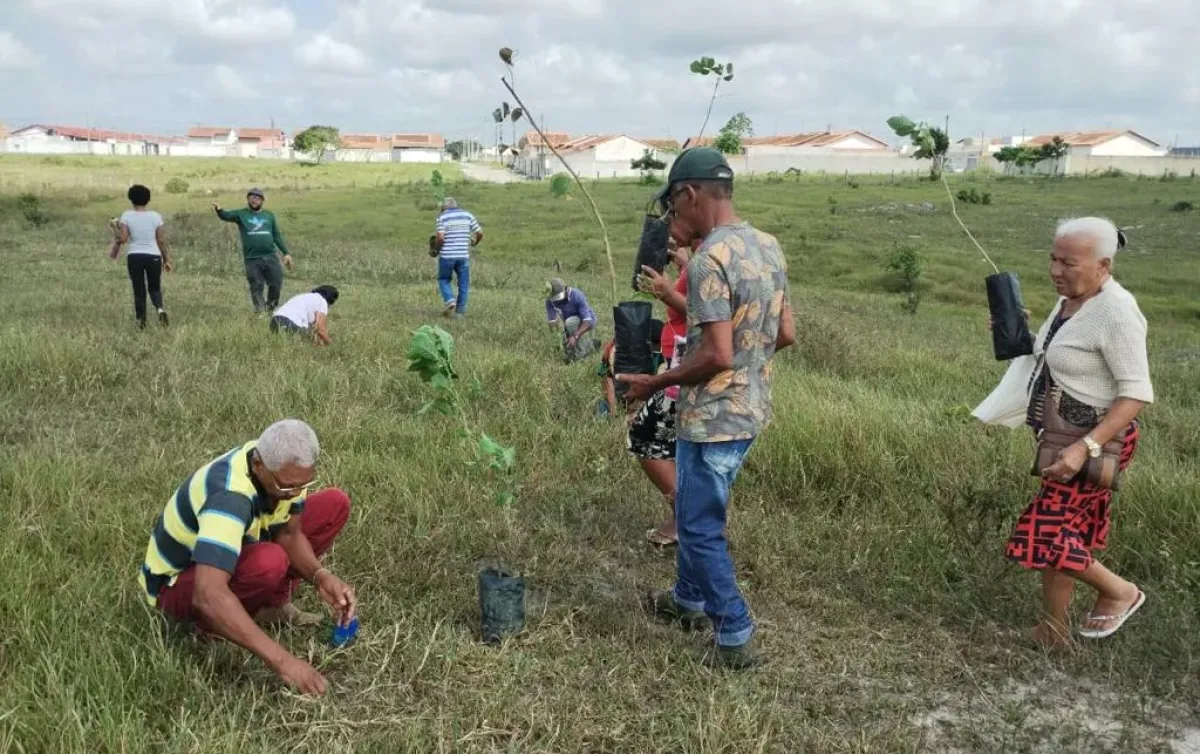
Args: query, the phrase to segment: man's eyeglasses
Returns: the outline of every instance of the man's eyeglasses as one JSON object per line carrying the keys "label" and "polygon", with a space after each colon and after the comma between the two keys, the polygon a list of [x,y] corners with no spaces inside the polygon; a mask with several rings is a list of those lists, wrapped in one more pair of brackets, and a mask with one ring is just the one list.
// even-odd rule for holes
{"label": "man's eyeglasses", "polygon": [[305,492],[315,484],[317,480],[316,476],[307,483],[301,486],[293,487],[285,487],[281,485],[278,478],[272,470],[266,469],[274,486],[279,493],[287,495],[296,495]]}

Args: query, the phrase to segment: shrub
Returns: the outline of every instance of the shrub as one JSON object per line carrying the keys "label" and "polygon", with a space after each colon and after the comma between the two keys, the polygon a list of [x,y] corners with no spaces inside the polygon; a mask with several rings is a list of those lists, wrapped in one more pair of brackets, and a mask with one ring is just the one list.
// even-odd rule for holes
{"label": "shrub", "polygon": [[165,185],[165,191],[169,194],[184,194],[188,192],[190,188],[190,184],[185,180],[179,177],[172,177]]}
{"label": "shrub", "polygon": [[28,193],[18,196],[18,206],[23,216],[28,223],[35,228],[39,228],[47,225],[50,221],[49,215],[41,205],[39,197],[31,193]]}
{"label": "shrub", "polygon": [[991,205],[991,196],[989,192],[979,192],[975,187],[968,189],[963,189],[958,192],[956,197],[958,201],[966,204],[987,205]]}
{"label": "shrub", "polygon": [[905,295],[905,301],[902,307],[908,314],[915,314],[920,304],[919,285],[924,266],[924,262],[918,249],[911,245],[897,245],[889,256],[885,264],[887,270],[898,275],[901,283],[900,289]]}
{"label": "shrub", "polygon": [[1178,201],[1170,207],[1171,211],[1176,212],[1191,212],[1194,208],[1193,202],[1188,201]]}

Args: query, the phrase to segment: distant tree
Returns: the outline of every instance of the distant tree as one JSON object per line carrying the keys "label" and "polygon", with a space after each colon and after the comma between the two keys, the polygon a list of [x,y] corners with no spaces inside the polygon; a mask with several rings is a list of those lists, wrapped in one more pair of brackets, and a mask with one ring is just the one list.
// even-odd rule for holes
{"label": "distant tree", "polygon": [[703,76],[714,75],[715,79],[713,92],[704,121],[697,138],[701,138],[710,119],[720,85],[723,81],[728,82],[732,81],[734,74],[734,67],[732,62],[718,63],[712,57],[702,57],[690,63],[690,72]]}
{"label": "distant tree", "polygon": [[1056,174],[1058,169],[1058,162],[1069,153],[1069,146],[1059,137],[1055,137],[1051,142],[1035,147],[1030,145],[1012,146],[1003,147],[996,153],[995,158],[1000,163],[1014,166],[1022,170],[1028,170],[1045,161],[1054,161]]}
{"label": "distant tree", "polygon": [[927,159],[931,160],[930,176],[932,180],[938,180],[941,176],[950,144],[948,136],[943,130],[925,123],[916,123],[901,114],[887,119],[887,124],[897,136],[911,138],[915,159]]}
{"label": "distant tree", "polygon": [[447,143],[446,150],[454,160],[460,160],[469,153],[482,149],[482,144],[477,140],[474,139],[470,140],[457,140]]}
{"label": "distant tree", "polygon": [[753,125],[751,120],[744,112],[739,112],[732,117],[722,128],[714,140],[713,146],[724,154],[731,155],[741,154],[744,137],[753,135]]}
{"label": "distant tree", "polygon": [[640,170],[643,183],[655,183],[660,180],[656,174],[659,171],[664,170],[667,166],[665,162],[657,158],[651,150],[647,149],[641,158],[631,160],[631,169]]}
{"label": "distant tree", "polygon": [[294,144],[295,149],[302,153],[313,155],[318,162],[322,161],[327,150],[340,148],[341,144],[340,132],[337,128],[330,126],[318,126],[314,125],[304,130],[295,137]]}

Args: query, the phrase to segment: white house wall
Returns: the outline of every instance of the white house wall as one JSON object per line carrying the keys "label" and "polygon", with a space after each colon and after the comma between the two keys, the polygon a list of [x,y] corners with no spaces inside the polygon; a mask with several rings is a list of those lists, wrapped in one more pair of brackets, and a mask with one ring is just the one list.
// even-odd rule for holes
{"label": "white house wall", "polygon": [[404,148],[406,149],[397,148],[393,149],[392,158],[392,162],[411,163],[438,163],[442,162],[442,151],[437,149]]}
{"label": "white house wall", "polygon": [[625,136],[621,136],[597,145],[590,151],[594,152],[594,161],[602,163],[627,161],[640,159],[647,150],[653,151],[649,145]]}
{"label": "white house wall", "polygon": [[864,150],[881,151],[887,149],[883,145],[856,135],[855,134],[827,146],[832,149],[844,150],[848,149],[855,150]]}
{"label": "white house wall", "polygon": [[1124,134],[1111,140],[1091,148],[1090,155],[1100,157],[1159,157],[1166,155],[1166,150],[1152,146],[1143,141],[1128,134]]}

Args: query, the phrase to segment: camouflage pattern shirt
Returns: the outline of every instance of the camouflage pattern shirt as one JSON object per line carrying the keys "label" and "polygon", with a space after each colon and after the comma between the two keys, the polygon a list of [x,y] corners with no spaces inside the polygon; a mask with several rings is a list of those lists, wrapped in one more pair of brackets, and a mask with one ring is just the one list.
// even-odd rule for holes
{"label": "camouflage pattern shirt", "polygon": [[790,304],[786,260],[777,239],[744,223],[715,228],[688,266],[688,352],[699,347],[704,337],[702,325],[729,320],[732,324],[733,366],[701,384],[684,386],[678,406],[677,437],[690,442],[721,442],[755,438],[771,419],[771,390],[772,361],[784,306]]}

